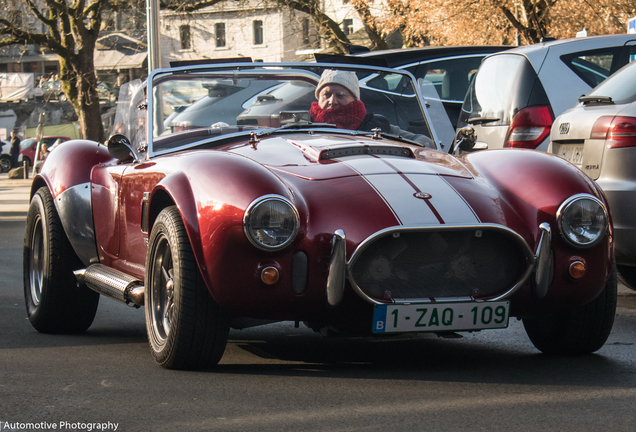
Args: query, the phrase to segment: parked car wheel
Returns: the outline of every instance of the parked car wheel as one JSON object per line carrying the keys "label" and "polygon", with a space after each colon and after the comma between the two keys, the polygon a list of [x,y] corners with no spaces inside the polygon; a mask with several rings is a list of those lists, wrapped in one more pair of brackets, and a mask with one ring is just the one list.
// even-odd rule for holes
{"label": "parked car wheel", "polygon": [[591,353],[601,348],[609,336],[615,316],[617,299],[617,273],[615,264],[604,289],[595,300],[571,311],[550,317],[543,317],[523,320],[523,324],[530,339],[536,348],[547,354],[559,354],[563,355],[586,354]]}
{"label": "parked car wheel", "polygon": [[64,230],[50,193],[46,187],[41,187],[31,201],[27,217],[23,262],[24,293],[28,318],[35,329],[44,333],[75,333],[85,331],[92,323],[95,316],[99,300],[99,294],[82,285],[78,285],[73,271],[82,267],[82,263],[73,250]]}
{"label": "parked car wheel", "polygon": [[11,161],[9,156],[4,155],[0,157],[0,172],[3,173],[8,172],[11,168]]}
{"label": "parked car wheel", "polygon": [[624,285],[633,290],[636,290],[636,267],[619,265],[618,268],[618,275],[620,280]]}
{"label": "parked car wheel", "polygon": [[145,289],[146,323],[152,354],[156,362],[169,369],[200,369],[216,365],[222,357],[227,341],[229,330],[229,316],[212,298],[200,275],[182,219],[176,207],[165,208],[158,216],[151,233],[149,243],[149,252],[146,264],[146,285]]}

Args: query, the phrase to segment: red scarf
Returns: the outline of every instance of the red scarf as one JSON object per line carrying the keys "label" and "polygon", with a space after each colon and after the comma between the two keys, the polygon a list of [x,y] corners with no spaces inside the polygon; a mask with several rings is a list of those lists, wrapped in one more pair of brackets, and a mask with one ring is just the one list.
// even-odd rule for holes
{"label": "red scarf", "polygon": [[321,108],[317,102],[313,102],[311,106],[310,113],[313,122],[322,123],[336,124],[338,128],[356,130],[360,125],[364,119],[366,114],[366,109],[362,101],[356,100],[346,105],[325,110]]}

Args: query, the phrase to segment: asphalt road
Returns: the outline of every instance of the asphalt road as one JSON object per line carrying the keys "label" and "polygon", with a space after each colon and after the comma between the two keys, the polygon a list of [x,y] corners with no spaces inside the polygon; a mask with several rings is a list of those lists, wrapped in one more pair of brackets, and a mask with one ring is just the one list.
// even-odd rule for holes
{"label": "asphalt road", "polygon": [[466,334],[460,339],[441,339],[429,334],[383,339],[328,339],[287,323],[231,332],[227,350],[218,368],[209,371],[185,372],[164,370],[152,363],[146,339],[143,311],[102,298],[95,322],[87,333],[79,335],[44,335],[33,330],[26,317],[22,291],[22,247],[29,182],[11,182],[0,174],[0,430],[38,430],[199,431],[616,431],[636,431],[636,293],[621,287],[616,324],[607,344],[594,355],[574,357],[543,356],[530,344],[520,323],[512,320],[508,329]]}

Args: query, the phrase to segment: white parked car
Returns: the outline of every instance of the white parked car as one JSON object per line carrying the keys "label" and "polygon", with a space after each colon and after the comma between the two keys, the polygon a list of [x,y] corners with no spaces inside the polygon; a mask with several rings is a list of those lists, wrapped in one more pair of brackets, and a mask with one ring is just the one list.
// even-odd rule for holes
{"label": "white parked car", "polygon": [[510,147],[547,150],[550,131],[554,118],[573,105],[581,95],[585,94],[630,61],[630,56],[636,54],[636,35],[631,34],[600,36],[552,41],[520,47],[490,55],[484,59],[466,95],[458,123],[458,129],[469,125],[473,127],[477,135],[477,141],[474,150]]}
{"label": "white parked car", "polygon": [[636,61],[617,72],[585,96],[580,97],[577,105],[566,111],[556,119],[551,132],[548,151],[566,159],[578,167],[601,186],[607,198],[612,216],[615,235],[615,253],[619,273],[626,285],[636,290]]}

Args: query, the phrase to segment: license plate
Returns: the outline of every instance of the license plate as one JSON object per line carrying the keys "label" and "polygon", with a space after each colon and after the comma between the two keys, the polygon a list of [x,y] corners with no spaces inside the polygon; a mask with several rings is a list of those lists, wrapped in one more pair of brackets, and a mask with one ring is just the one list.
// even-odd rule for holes
{"label": "license plate", "polygon": [[437,303],[382,305],[375,305],[373,325],[373,333],[418,332],[463,331],[499,328],[508,328],[509,312],[509,301],[498,301],[496,302]]}
{"label": "license plate", "polygon": [[577,166],[582,166],[583,150],[584,145],[572,144],[564,144],[560,145],[558,155],[573,164]]}

